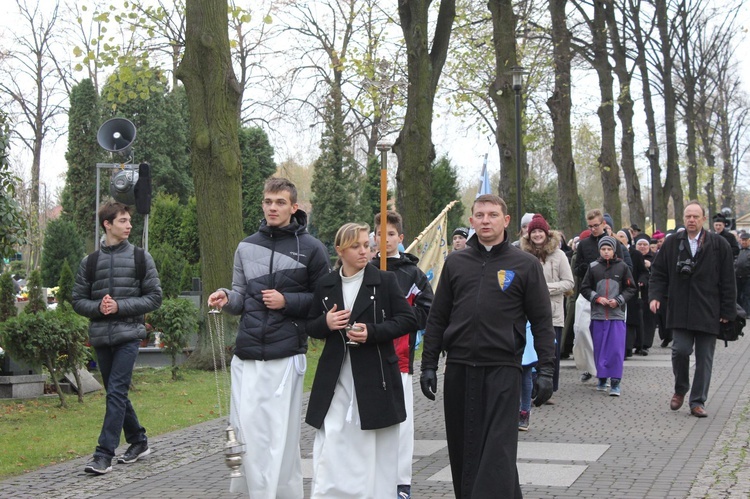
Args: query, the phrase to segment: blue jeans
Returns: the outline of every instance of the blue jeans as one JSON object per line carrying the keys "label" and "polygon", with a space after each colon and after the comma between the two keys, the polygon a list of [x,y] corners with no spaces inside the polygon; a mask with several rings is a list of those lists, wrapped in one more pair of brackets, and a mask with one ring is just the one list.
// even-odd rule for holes
{"label": "blue jeans", "polygon": [[531,399],[533,387],[533,365],[523,366],[521,384],[520,411],[530,411],[531,405]]}
{"label": "blue jeans", "polygon": [[94,456],[99,457],[113,458],[120,441],[120,435],[124,430],[126,441],[130,444],[147,441],[146,430],[140,424],[128,396],[134,365],[138,354],[140,340],[135,340],[115,346],[96,348],[97,360],[106,392],[106,411],[97,447]]}

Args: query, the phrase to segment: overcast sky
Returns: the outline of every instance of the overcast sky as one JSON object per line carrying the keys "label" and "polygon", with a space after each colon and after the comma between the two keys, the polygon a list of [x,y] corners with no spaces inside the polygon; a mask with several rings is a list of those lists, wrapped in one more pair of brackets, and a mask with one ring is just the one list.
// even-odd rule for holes
{"label": "overcast sky", "polygon": [[[442,125],[440,120],[436,118],[433,139],[439,155],[447,153],[458,169],[460,180],[471,187],[477,182],[484,154],[488,154],[490,174],[499,172],[499,162],[497,146],[485,136],[471,130],[465,131]],[[50,193],[54,193],[64,183],[66,138],[62,137],[53,144],[50,138],[43,152],[41,179]],[[573,91],[575,111],[595,120],[597,99],[590,99],[598,90],[594,77],[578,79],[578,87]],[[281,144],[273,144],[277,150],[277,162],[296,156],[307,160],[317,155],[317,142],[314,137],[297,142]],[[0,46],[8,46],[14,30],[19,24],[15,0],[0,0]],[[750,95],[750,55],[747,50],[739,50],[737,54],[740,58],[741,72],[746,92]],[[30,164],[30,155],[22,151],[20,144],[16,144],[12,157],[23,163]],[[744,6],[740,15],[746,37],[750,26],[750,6]],[[635,119],[639,127],[643,124],[642,106],[637,102]],[[54,5],[54,0],[39,0],[43,7]],[[749,171],[745,163],[745,172]]]}

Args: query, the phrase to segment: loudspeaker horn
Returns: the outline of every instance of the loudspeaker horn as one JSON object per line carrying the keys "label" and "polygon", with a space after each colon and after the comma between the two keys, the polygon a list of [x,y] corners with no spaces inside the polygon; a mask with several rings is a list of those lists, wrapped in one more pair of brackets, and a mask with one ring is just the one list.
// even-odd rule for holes
{"label": "loudspeaker horn", "polygon": [[124,158],[129,158],[133,143],[136,137],[136,127],[132,122],[124,118],[112,118],[101,125],[97,133],[97,143],[104,149],[110,152],[115,153]]}

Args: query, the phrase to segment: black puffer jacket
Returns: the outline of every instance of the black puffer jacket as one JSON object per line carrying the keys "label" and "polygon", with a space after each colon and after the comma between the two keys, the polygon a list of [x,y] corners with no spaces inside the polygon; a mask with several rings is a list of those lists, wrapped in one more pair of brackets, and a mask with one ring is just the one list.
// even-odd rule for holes
{"label": "black puffer jacket", "polygon": [[[144,321],[145,314],[160,307],[162,300],[162,292],[159,278],[151,254],[145,253],[146,272],[143,281],[139,282],[136,276],[134,246],[127,241],[114,246],[101,245],[93,282],[88,282],[87,271],[87,261],[89,256],[83,258],[78,270],[73,290],[73,307],[77,313],[91,319],[89,328],[90,344],[94,347],[114,346],[130,341],[147,337]],[[113,315],[104,316],[99,309],[102,300],[108,293],[118,304],[118,312]]]}
{"label": "black puffer jacket", "polygon": [[[323,244],[306,231],[307,214],[299,208],[293,215],[290,224],[284,227],[271,227],[262,221],[259,231],[241,241],[235,253],[232,290],[224,289],[229,299],[223,310],[241,317],[236,342],[235,355],[244,360],[274,360],[307,352],[307,337],[304,328],[317,280],[329,273],[329,260],[327,251]],[[286,306],[281,310],[269,310],[263,303],[262,290],[275,289],[284,295]]]}

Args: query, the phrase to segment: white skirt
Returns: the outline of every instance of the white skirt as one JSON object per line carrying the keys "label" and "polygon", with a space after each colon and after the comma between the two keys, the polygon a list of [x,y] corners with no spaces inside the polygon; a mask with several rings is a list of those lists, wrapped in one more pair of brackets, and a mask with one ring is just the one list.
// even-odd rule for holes
{"label": "white skirt", "polygon": [[594,355],[593,343],[590,330],[591,304],[583,295],[579,295],[575,307],[575,316],[573,329],[574,333],[574,341],[573,352],[576,368],[585,372],[589,372],[592,376],[596,377],[597,373]]}
{"label": "white skirt", "polygon": [[240,440],[245,444],[245,453],[243,457],[243,467],[244,477],[230,480],[230,492],[247,494],[253,499],[300,499],[304,497],[300,450],[301,412],[304,373],[306,368],[306,357],[300,354],[293,357],[268,361],[242,360],[235,356],[231,363],[231,389],[232,393],[230,419]]}
{"label": "white skirt", "polygon": [[351,368],[351,361],[347,352],[339,377],[331,404],[324,420],[323,426],[316,433],[313,452],[313,477],[311,498],[330,499],[346,498],[359,499],[391,499],[397,496],[398,474],[399,424],[376,430],[361,430]]}

